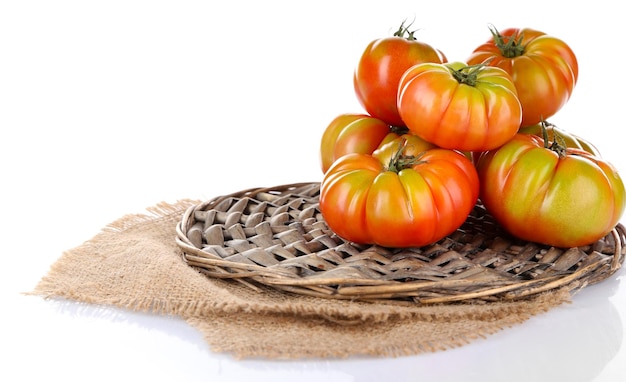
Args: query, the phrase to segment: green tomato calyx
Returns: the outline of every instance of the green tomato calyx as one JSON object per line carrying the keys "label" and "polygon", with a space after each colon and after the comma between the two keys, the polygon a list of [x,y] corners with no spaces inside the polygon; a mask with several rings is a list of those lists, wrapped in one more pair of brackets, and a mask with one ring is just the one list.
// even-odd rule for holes
{"label": "green tomato calyx", "polygon": [[[544,142],[544,148],[548,149],[557,153],[560,158],[566,157],[566,152],[567,146],[565,141],[561,135],[558,132],[555,125],[546,121],[542,119],[540,123],[543,138]],[[548,133],[548,129],[552,129],[554,139],[550,143]]]}
{"label": "green tomato calyx", "polygon": [[461,84],[465,84],[471,86],[475,86],[477,82],[478,75],[483,68],[487,66],[487,62],[474,65],[466,66],[456,69],[449,65],[447,66],[450,72],[455,79]]}
{"label": "green tomato calyx", "polygon": [[490,26],[489,28],[492,35],[495,44],[498,48],[503,56],[507,58],[512,58],[520,56],[524,54],[525,50],[525,45],[522,44],[523,38],[523,32],[516,36],[510,36],[506,37],[501,35],[499,31],[493,26]]}
{"label": "green tomato calyx", "polygon": [[409,132],[409,130],[408,128],[404,126],[400,126],[390,125],[390,131],[400,136]]}
{"label": "green tomato calyx", "polygon": [[391,171],[397,173],[404,169],[410,168],[416,165],[422,163],[426,163],[421,159],[423,152],[415,156],[406,154],[406,150],[408,143],[406,139],[402,138],[399,143],[398,148],[391,157],[385,171]]}
{"label": "green tomato calyx", "polygon": [[414,33],[418,30],[409,30],[409,27],[411,27],[413,23],[412,21],[409,25],[405,25],[406,21],[405,19],[401,24],[399,28],[393,35],[395,37],[399,37],[407,39],[409,41],[415,41],[417,40],[414,35]]}

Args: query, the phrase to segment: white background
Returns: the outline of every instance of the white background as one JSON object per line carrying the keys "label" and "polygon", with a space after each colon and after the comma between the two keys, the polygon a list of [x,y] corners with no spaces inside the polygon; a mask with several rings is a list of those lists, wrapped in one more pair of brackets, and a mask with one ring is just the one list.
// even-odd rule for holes
{"label": "white background", "polygon": [[250,187],[319,180],[318,142],[328,122],[342,112],[362,112],[352,90],[352,72],[362,50],[373,39],[390,35],[404,19],[414,20],[418,38],[442,50],[450,60],[464,60],[475,47],[490,37],[488,27],[532,27],[565,40],[579,58],[580,78],[571,100],[550,122],[593,141],[609,162],[626,172],[622,138],[626,81],[624,74],[623,19],[619,2],[604,0],[575,3],[539,1],[510,2],[496,1],[231,1],[0,1],[0,214],[2,218],[2,260],[0,278],[2,292],[0,380],[145,380],[364,381],[372,380],[501,381],[626,381],[626,350],[623,337],[626,320],[626,288],[623,269],[606,282],[587,288],[573,298],[573,303],[465,347],[439,353],[389,359],[364,359],[293,361],[237,360],[210,350],[199,333],[177,318],[156,316],[69,302],[49,301],[20,294],[31,290],[64,250],[75,247],[121,216],[142,211],[154,204],[188,198],[205,199]]}

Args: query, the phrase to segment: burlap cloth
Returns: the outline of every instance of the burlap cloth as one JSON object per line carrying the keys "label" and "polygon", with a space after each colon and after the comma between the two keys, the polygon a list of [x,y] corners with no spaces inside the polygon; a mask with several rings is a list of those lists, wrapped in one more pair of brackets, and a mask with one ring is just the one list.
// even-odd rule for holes
{"label": "burlap cloth", "polygon": [[443,350],[468,344],[472,341],[524,322],[531,317],[570,300],[569,292],[560,290],[545,293],[524,301],[480,304],[466,304],[431,306],[402,306],[395,304],[346,301],[287,294],[268,289],[258,292],[232,281],[209,279],[185,263],[175,242],[176,225],[187,208],[199,202],[192,200],[184,200],[171,204],[163,203],[148,209],[147,213],[125,216],[109,225],[94,237],[81,245],[62,254],[31,293],[48,298],[59,297],[87,303],[110,305],[136,311],[178,315],[200,331],[213,351],[230,353],[235,357],[251,357],[291,359],[300,358],[345,357],[360,355],[383,357],[410,355]]}

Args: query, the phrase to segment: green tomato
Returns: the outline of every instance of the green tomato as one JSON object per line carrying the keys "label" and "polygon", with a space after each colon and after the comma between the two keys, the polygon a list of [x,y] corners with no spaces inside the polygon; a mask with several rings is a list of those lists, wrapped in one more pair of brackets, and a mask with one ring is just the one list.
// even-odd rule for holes
{"label": "green tomato", "polygon": [[479,154],[476,164],[481,186],[480,198],[488,212],[511,234],[521,239],[559,247],[573,247],[591,244],[608,234],[620,220],[626,205],[626,193],[622,179],[615,168],[609,163],[583,150],[556,145],[548,147],[540,137],[532,134],[517,134],[512,140],[497,149]]}

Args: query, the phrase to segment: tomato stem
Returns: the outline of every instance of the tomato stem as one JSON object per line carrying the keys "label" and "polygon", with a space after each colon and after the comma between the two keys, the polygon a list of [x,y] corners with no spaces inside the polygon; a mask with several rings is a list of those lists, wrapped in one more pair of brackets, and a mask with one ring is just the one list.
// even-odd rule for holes
{"label": "tomato stem", "polygon": [[401,135],[405,134],[409,132],[408,128],[404,126],[397,126],[391,125],[390,128],[391,132],[397,134],[397,135]]}
{"label": "tomato stem", "polygon": [[[562,136],[559,134],[555,128],[555,125],[542,119],[540,123],[543,138],[544,142],[544,148],[549,149],[557,153],[560,158],[566,157],[566,150],[567,148],[566,143]],[[552,129],[554,139],[550,142],[548,134],[548,128]]]}
{"label": "tomato stem", "polygon": [[413,22],[405,26],[406,19],[401,24],[399,28],[392,36],[404,38],[410,41],[416,41],[414,34],[417,30],[410,31],[408,28],[412,26]]}
{"label": "tomato stem", "polygon": [[501,35],[499,31],[492,25],[490,25],[489,28],[492,35],[495,44],[498,48],[503,56],[507,58],[512,58],[520,56],[524,54],[525,50],[525,45],[522,45],[523,37],[523,32],[516,36],[509,36],[505,42],[505,37]]}
{"label": "tomato stem", "polygon": [[481,63],[474,65],[466,66],[459,69],[448,67],[452,75],[458,82],[462,84],[466,84],[470,86],[475,86],[477,81],[478,74],[488,63]]}
{"label": "tomato stem", "polygon": [[402,138],[399,143],[398,148],[395,153],[391,157],[388,165],[386,170],[391,171],[397,173],[404,169],[409,168],[421,163],[423,163],[426,161],[421,160],[421,153],[416,156],[410,155],[406,155],[405,152],[408,143],[406,139]]}

